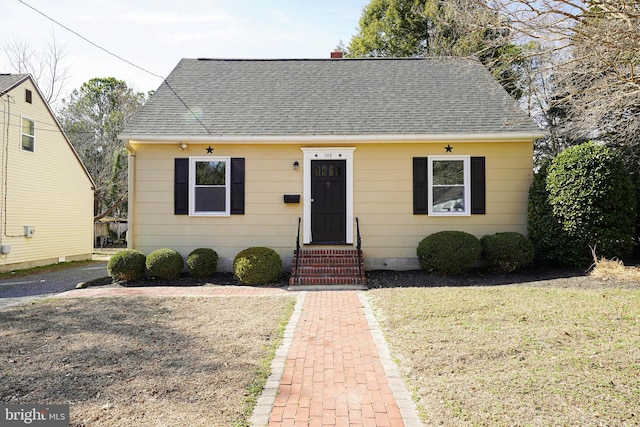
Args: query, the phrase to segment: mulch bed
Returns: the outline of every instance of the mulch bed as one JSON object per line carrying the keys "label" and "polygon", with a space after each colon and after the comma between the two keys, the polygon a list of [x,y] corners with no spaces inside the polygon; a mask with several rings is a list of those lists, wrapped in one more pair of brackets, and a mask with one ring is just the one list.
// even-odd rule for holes
{"label": "mulch bed", "polygon": [[[521,284],[532,285],[588,287],[601,286],[623,286],[638,287],[637,283],[626,284],[617,282],[605,281],[591,277],[584,269],[556,268],[534,265],[512,273],[499,273],[483,268],[474,269],[465,275],[449,276],[430,274],[423,270],[408,270],[404,271],[382,270],[366,271],[367,285],[370,289],[401,287],[450,287],[473,286],[495,286]],[[114,282],[109,278],[98,279],[86,285],[91,286],[111,286],[134,287],[165,286],[203,286],[207,285],[226,286],[236,286],[241,285],[232,273],[218,272],[212,276],[202,279],[191,277],[188,273],[184,273],[178,278],[169,280],[145,279],[126,282]],[[288,287],[290,274],[285,272],[278,283],[263,285],[267,287]]]}
{"label": "mulch bed", "polygon": [[532,283],[551,280],[575,278],[590,279],[585,270],[564,268],[548,268],[537,266],[531,266],[512,273],[498,273],[485,268],[476,268],[463,275],[447,276],[435,274],[430,274],[423,270],[394,271],[382,270],[367,272],[367,283],[370,288],[411,287],[450,287],[473,286],[491,286]]}

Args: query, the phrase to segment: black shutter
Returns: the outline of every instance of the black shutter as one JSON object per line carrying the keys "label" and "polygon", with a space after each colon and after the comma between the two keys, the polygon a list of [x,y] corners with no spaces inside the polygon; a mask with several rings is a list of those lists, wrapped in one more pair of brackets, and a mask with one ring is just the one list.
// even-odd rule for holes
{"label": "black shutter", "polygon": [[245,208],[245,158],[231,158],[231,201],[230,214],[244,214]]}
{"label": "black shutter", "polygon": [[[174,181],[174,213],[177,215],[187,215],[189,212],[189,158],[175,158]],[[245,158],[231,158],[231,201],[230,214],[244,214],[244,197],[245,186],[244,182],[245,172]]]}
{"label": "black shutter", "polygon": [[428,170],[427,165],[428,161],[428,157],[413,157],[413,206],[414,214],[428,214]]}
{"label": "black shutter", "polygon": [[189,158],[175,158],[174,177],[174,215],[187,215],[189,212]]}
{"label": "black shutter", "polygon": [[485,157],[471,157],[471,214],[486,214],[485,199],[485,193],[486,189],[485,180]]}

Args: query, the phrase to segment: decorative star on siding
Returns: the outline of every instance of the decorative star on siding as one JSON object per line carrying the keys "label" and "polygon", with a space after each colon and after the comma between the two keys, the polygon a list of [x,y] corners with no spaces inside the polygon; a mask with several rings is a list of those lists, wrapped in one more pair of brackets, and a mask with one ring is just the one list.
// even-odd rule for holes
{"label": "decorative star on siding", "polygon": [[448,151],[449,153],[452,152],[453,147],[449,144],[445,147],[444,147],[447,153]]}
{"label": "decorative star on siding", "polygon": [[212,154],[214,149],[210,146],[209,145],[206,149],[206,150],[208,154]]}

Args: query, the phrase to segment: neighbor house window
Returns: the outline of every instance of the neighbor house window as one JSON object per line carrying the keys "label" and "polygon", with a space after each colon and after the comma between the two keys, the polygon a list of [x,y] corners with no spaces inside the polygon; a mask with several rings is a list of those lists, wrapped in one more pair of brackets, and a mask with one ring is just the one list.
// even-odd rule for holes
{"label": "neighbor house window", "polygon": [[22,118],[21,133],[21,147],[23,151],[34,152],[35,146],[35,128],[34,121],[24,117]]}
{"label": "neighbor house window", "polygon": [[189,215],[215,216],[226,216],[230,215],[230,196],[231,192],[230,179],[231,170],[229,157],[191,157],[189,161],[189,189],[190,193],[189,202]]}
{"label": "neighbor house window", "polygon": [[430,156],[428,163],[429,189],[428,198],[429,215],[470,215],[470,158],[467,156]]}

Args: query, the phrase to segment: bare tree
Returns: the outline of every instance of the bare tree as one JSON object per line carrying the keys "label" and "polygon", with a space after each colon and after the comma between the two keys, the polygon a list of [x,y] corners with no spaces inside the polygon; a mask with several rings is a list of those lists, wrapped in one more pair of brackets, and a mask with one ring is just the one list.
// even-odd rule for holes
{"label": "bare tree", "polygon": [[536,56],[534,74],[530,103],[533,113],[550,133],[546,145],[560,144],[551,151],[588,139],[599,140],[624,151],[630,163],[637,166],[640,136],[640,3],[635,0],[494,0],[491,7],[507,18],[501,23],[521,38],[535,43],[538,49],[527,53]]}
{"label": "bare tree", "polygon": [[59,44],[53,32],[48,43],[43,49],[39,50],[34,49],[29,41],[24,39],[14,38],[10,39],[3,44],[3,51],[12,72],[19,73],[30,73],[37,83],[47,102],[51,104],[59,101],[69,75],[69,71],[68,67],[63,67],[62,62],[66,55],[65,47]]}

